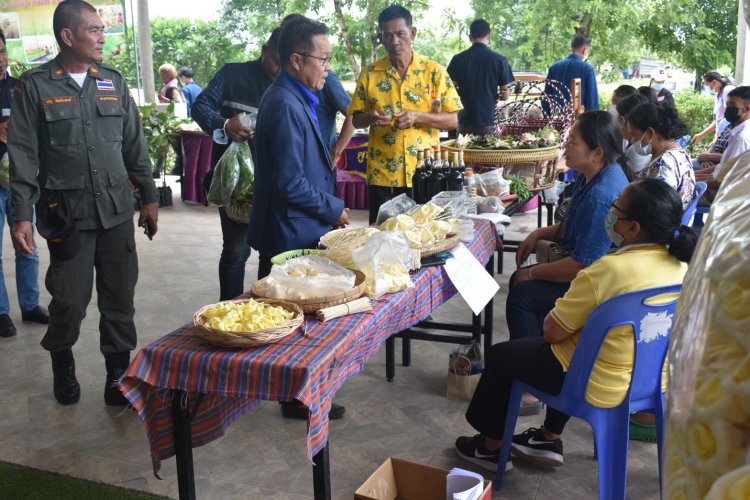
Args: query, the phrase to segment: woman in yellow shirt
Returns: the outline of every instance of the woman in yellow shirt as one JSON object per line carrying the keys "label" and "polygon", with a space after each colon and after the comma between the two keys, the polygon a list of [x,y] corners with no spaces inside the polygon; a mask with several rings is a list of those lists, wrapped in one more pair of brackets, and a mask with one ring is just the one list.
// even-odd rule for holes
{"label": "woman in yellow shirt", "polygon": [[[517,379],[552,394],[559,394],[571,359],[584,326],[590,314],[604,301],[624,293],[682,282],[697,239],[692,229],[681,225],[682,203],[675,190],[660,179],[646,179],[631,183],[613,203],[605,221],[607,233],[619,249],[616,253],[603,257],[587,268],[580,271],[565,294],[544,320],[544,338],[523,338],[493,345],[486,356],[486,366],[466,414],[467,421],[481,434],[457,438],[455,446],[457,453],[463,458],[490,470],[496,470],[512,381]],[[633,356],[632,333],[627,326],[611,329],[603,345],[591,375],[587,392],[587,400],[594,405],[607,408],[620,405],[629,387]],[[563,464],[562,433],[569,416],[548,406],[543,427],[529,429],[513,438],[512,454],[545,466],[559,466]]]}

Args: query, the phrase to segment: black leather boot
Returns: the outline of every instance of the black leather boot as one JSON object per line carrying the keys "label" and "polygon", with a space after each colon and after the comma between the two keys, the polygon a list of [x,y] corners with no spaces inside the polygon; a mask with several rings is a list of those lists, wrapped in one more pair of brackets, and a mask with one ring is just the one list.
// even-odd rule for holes
{"label": "black leather boot", "polygon": [[67,349],[62,351],[50,352],[52,361],[53,377],[53,389],[56,400],[63,405],[69,405],[77,403],[80,398],[80,387],[75,375],[75,364],[73,354],[71,349]]}
{"label": "black leather boot", "polygon": [[104,400],[106,405],[111,406],[126,406],[130,403],[121,392],[118,386],[118,382],[128,367],[130,362],[130,352],[110,354],[105,355],[105,364],[107,373],[104,394]]}

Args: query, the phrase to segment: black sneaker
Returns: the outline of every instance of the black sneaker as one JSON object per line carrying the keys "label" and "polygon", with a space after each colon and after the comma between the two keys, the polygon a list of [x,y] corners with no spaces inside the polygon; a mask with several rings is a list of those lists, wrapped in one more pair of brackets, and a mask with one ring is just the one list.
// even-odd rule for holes
{"label": "black sneaker", "polygon": [[[455,444],[455,450],[460,457],[481,467],[494,472],[498,469],[500,450],[494,452],[487,450],[484,446],[484,436],[478,434],[472,437],[462,436],[457,438]],[[509,459],[505,466],[505,472],[512,470],[513,464]]]}
{"label": "black sneaker", "polygon": [[13,322],[8,314],[0,314],[0,337],[11,337],[16,335],[17,331]]}
{"label": "black sneaker", "polygon": [[512,454],[533,463],[547,467],[558,467],[563,465],[563,450],[562,441],[558,439],[551,441],[545,438],[542,428],[535,428],[533,427],[520,434],[514,435],[512,445]]}

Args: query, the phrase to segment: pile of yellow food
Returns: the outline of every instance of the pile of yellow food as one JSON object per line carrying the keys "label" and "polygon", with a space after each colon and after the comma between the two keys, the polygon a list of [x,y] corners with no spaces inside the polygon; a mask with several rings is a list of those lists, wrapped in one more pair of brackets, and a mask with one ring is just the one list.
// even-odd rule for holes
{"label": "pile of yellow food", "polygon": [[667,422],[665,436],[665,499],[750,499],[750,469],[747,465],[750,454],[750,206],[746,201],[750,193],[750,154],[741,157],[724,182],[716,199],[684,283],[670,345],[670,368]]}
{"label": "pile of yellow food", "polygon": [[378,228],[383,231],[403,231],[409,242],[411,248],[417,249],[425,247],[444,240],[451,231],[452,227],[450,223],[436,219],[442,214],[444,209],[435,203],[429,202],[425,204],[417,207],[409,214],[400,214],[385,221]]}
{"label": "pile of yellow food", "polygon": [[226,301],[218,303],[202,312],[206,321],[204,325],[217,330],[236,332],[256,332],[282,325],[294,317],[295,313],[280,306],[275,306],[250,299],[242,302]]}

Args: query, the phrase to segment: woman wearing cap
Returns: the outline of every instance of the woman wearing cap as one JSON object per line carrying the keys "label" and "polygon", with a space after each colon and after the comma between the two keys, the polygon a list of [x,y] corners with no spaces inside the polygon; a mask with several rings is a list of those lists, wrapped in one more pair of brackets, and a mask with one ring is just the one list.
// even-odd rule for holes
{"label": "woman wearing cap", "polygon": [[710,133],[715,132],[716,139],[728,124],[724,119],[724,112],[727,106],[728,95],[735,87],[729,78],[716,71],[712,71],[705,74],[703,78],[704,85],[710,89],[712,93],[715,93],[715,99],[714,110],[715,120],[707,127],[702,131],[693,137],[693,142],[700,142]]}

